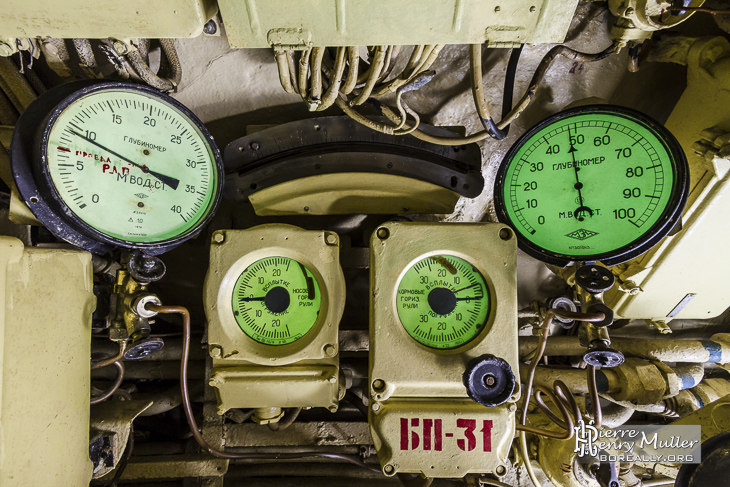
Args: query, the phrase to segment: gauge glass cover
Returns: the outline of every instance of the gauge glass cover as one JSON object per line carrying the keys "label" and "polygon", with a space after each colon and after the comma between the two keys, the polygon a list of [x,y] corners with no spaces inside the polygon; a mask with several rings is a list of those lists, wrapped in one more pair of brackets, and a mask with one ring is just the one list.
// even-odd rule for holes
{"label": "gauge glass cover", "polygon": [[450,349],[459,347],[471,341],[481,333],[485,326],[490,313],[490,296],[488,287],[483,276],[475,267],[462,258],[446,255],[434,255],[418,261],[406,270],[397,287],[396,306],[398,316],[407,333],[414,339],[425,346],[437,349]]}
{"label": "gauge glass cover", "polygon": [[521,249],[547,262],[565,265],[572,261],[601,261],[610,265],[628,260],[644,252],[669,233],[678,219],[686,201],[687,183],[687,162],[679,145],[667,130],[638,112],[617,107],[596,106],[572,109],[549,118],[524,135],[508,153],[498,173],[495,191],[495,204],[500,220],[510,225],[518,234]]}
{"label": "gauge glass cover", "polygon": [[308,268],[295,260],[286,257],[272,256],[257,261],[249,265],[237,279],[232,296],[232,308],[235,319],[242,331],[255,341],[268,345],[286,345],[302,339],[314,326],[318,320],[321,307],[321,292],[316,278]]}
{"label": "gauge glass cover", "polygon": [[53,113],[44,132],[42,150],[43,170],[57,199],[89,230],[100,233],[113,243],[153,244],[176,238],[194,232],[212,213],[219,198],[219,155],[192,114],[166,96],[140,87],[100,86],[91,89],[85,94],[60,105]]}

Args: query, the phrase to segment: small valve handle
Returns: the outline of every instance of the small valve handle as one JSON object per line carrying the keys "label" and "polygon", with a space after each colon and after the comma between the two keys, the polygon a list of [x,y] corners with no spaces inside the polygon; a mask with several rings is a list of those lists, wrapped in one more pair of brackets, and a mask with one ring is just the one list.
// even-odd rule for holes
{"label": "small valve handle", "polygon": [[508,401],[515,389],[516,380],[510,366],[506,361],[491,354],[485,354],[470,361],[463,375],[463,382],[471,399],[478,403],[488,407],[496,407]]}

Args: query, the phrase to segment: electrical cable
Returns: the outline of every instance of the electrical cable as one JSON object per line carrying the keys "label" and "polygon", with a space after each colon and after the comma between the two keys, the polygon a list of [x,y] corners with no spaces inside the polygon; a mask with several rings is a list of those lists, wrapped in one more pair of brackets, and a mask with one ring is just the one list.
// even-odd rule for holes
{"label": "electrical cable", "polygon": [[187,378],[187,373],[190,349],[191,331],[190,314],[186,307],[178,306],[159,306],[149,303],[145,307],[150,311],[165,314],[180,314],[183,319],[183,340],[180,370],[180,381],[184,413],[193,436],[202,449],[212,455],[221,458],[234,460],[239,459],[267,459],[276,460],[295,459],[315,457],[320,457],[341,460],[378,473],[382,473],[380,469],[370,466],[358,458],[336,453],[320,452],[272,453],[230,453],[218,450],[209,445],[200,432],[193,414]]}
{"label": "electrical cable", "polygon": [[[510,55],[505,76],[505,80],[503,92],[503,98],[501,118],[506,119],[512,109],[513,99],[513,95],[516,72],[523,46],[522,44],[520,46],[512,49]],[[510,125],[512,124],[507,124],[502,131],[505,136],[509,135]]]}

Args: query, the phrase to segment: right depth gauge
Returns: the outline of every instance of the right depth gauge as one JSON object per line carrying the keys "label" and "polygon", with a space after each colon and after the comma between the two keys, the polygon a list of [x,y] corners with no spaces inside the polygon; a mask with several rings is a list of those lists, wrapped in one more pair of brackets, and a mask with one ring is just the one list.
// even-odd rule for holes
{"label": "right depth gauge", "polygon": [[679,143],[664,127],[644,114],[626,108],[609,105],[592,105],[569,109],[549,117],[524,134],[508,152],[498,171],[495,184],[495,205],[499,220],[511,226],[518,236],[519,248],[546,263],[565,266],[573,262],[601,261],[604,265],[615,265],[629,260],[649,250],[677,226],[686,203],[689,187],[689,172],[687,160]]}

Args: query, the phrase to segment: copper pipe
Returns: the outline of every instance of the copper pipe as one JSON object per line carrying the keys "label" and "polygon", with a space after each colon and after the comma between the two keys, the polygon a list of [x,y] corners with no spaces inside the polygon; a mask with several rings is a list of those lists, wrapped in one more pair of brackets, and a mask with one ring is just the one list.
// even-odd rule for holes
{"label": "copper pipe", "polygon": [[203,450],[216,457],[227,459],[293,459],[315,457],[321,457],[341,460],[367,469],[371,471],[381,473],[380,469],[368,465],[358,458],[336,453],[318,452],[278,453],[229,453],[218,450],[209,445],[200,432],[193,414],[187,380],[188,362],[191,334],[190,314],[186,307],[178,306],[159,306],[152,304],[147,304],[146,309],[164,314],[180,314],[183,319],[183,346],[180,370],[180,382],[184,412],[192,434],[196,441]]}
{"label": "copper pipe", "polygon": [[117,377],[110,389],[100,396],[91,400],[89,404],[94,405],[100,403],[111,397],[119,388],[124,378],[124,366],[121,361],[117,361],[112,363],[116,368],[118,372]]}

